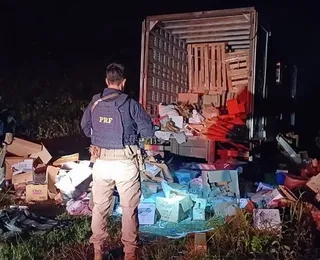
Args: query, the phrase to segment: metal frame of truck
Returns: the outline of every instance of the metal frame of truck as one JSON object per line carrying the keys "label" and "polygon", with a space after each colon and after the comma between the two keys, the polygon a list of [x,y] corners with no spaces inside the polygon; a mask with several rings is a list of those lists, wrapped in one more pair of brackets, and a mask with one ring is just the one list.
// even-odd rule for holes
{"label": "metal frame of truck", "polygon": [[[174,14],[150,16],[145,19],[142,24],[141,53],[140,88],[140,102],[152,117],[157,116],[157,107],[159,103],[167,103],[176,102],[178,93],[181,92],[188,92],[188,72],[187,43],[210,42],[227,42],[231,49],[248,49],[249,53],[248,98],[249,101],[246,108],[248,116],[247,125],[249,132],[248,140],[252,140],[256,138],[255,133],[254,102],[256,89],[256,66],[257,44],[258,20],[258,12],[252,7],[247,8],[242,8],[210,11]],[[171,152],[187,156],[204,158],[211,162],[215,159],[214,152],[214,143],[204,140],[193,140],[182,145],[178,146],[174,144]],[[177,53],[171,52],[169,48],[173,48]],[[179,80],[173,81],[175,75]],[[169,61],[172,61],[173,66]]]}

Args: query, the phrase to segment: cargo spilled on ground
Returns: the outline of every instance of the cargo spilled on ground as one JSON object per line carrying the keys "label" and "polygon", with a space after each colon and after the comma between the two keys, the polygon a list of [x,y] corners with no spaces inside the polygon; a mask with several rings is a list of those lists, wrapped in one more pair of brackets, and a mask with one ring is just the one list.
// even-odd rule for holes
{"label": "cargo spilled on ground", "polygon": [[[173,256],[179,259],[193,259],[197,257],[204,259],[221,258],[244,259],[253,258],[274,259],[295,259],[306,256],[314,258],[317,254],[316,240],[319,211],[311,203],[316,197],[313,190],[317,182],[317,160],[312,160],[302,171],[304,178],[297,179],[282,169],[273,174],[274,182],[278,181],[280,185],[260,182],[256,184],[243,180],[242,175],[246,168],[244,164],[218,161],[209,168],[204,164],[195,162],[191,163],[164,162],[157,152],[144,158],[145,170],[141,173],[143,194],[139,208],[140,229],[142,241],[141,252],[141,259],[169,259]],[[85,259],[91,259],[92,249],[87,241],[90,235],[90,184],[91,170],[88,166],[88,161],[81,159],[78,153],[53,158],[45,146],[16,138],[10,150],[12,155],[7,156],[6,161],[11,170],[7,172],[7,189],[1,192],[0,203],[3,209],[0,216],[3,247],[0,251],[1,259]],[[121,256],[120,227],[121,210],[117,193],[115,193],[113,212],[110,212],[110,228],[112,236],[110,247],[113,257]],[[150,151],[151,145],[146,144]]]}

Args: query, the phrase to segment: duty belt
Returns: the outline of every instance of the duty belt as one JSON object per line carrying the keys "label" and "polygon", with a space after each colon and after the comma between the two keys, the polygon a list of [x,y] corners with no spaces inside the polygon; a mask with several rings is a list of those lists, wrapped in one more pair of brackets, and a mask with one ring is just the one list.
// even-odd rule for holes
{"label": "duty belt", "polygon": [[138,147],[136,146],[127,146],[123,149],[106,149],[97,147],[92,145],[90,148],[91,154],[91,161],[95,161],[95,159],[108,160],[131,160],[135,158],[137,154]]}
{"label": "duty belt", "polygon": [[99,159],[104,160],[115,160],[128,159],[126,155],[125,149],[101,149]]}

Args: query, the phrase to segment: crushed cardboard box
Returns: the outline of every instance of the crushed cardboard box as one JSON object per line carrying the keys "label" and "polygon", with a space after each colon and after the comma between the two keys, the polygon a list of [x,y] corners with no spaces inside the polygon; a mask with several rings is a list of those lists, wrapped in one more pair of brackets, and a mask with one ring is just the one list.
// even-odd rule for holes
{"label": "crushed cardboard box", "polygon": [[152,181],[161,182],[164,180],[165,180],[169,183],[173,183],[173,177],[168,167],[163,163],[158,163],[151,161],[147,161],[146,163],[145,161],[146,169],[144,172],[141,172],[141,177],[142,181]]}

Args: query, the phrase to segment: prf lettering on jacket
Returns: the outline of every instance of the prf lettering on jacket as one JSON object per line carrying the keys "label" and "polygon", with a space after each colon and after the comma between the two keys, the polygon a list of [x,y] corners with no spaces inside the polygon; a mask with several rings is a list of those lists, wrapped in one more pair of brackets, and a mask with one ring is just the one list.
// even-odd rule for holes
{"label": "prf lettering on jacket", "polygon": [[99,117],[99,122],[101,123],[110,124],[113,120],[113,118],[107,117]]}

